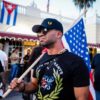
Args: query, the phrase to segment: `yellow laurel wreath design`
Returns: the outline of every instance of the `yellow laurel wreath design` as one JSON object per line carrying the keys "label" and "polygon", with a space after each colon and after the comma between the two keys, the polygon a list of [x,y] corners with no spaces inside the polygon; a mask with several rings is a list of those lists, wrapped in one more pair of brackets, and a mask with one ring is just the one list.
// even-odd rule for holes
{"label": "yellow laurel wreath design", "polygon": [[60,76],[57,71],[53,70],[54,72],[54,74],[53,74],[56,80],[55,79],[56,85],[56,86],[54,90],[54,91],[51,92],[51,93],[44,96],[42,94],[40,90],[40,86],[39,88],[38,95],[38,99],[41,100],[54,100],[60,98],[58,96],[61,90],[63,89],[62,84],[62,78],[60,78]]}

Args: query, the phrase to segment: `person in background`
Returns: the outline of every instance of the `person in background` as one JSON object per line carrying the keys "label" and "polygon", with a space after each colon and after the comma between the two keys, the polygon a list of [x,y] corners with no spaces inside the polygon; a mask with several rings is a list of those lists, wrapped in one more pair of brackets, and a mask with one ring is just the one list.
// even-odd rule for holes
{"label": "person in background", "polygon": [[[26,68],[30,67],[33,62],[40,56],[38,55],[41,55],[43,48],[44,47],[38,46],[34,48],[33,47],[32,53],[30,53],[30,49],[27,50],[27,54],[25,55],[23,59],[25,60],[25,70],[24,71],[28,70]],[[32,93],[22,93],[23,100],[35,100],[32,98],[35,98],[35,95]],[[31,79],[34,71],[32,69],[31,71],[25,78],[27,77],[26,81],[29,82]],[[26,61],[27,61],[27,62],[26,63]]]}
{"label": "person in background", "polygon": [[8,58],[7,54],[3,51],[3,45],[4,44],[0,43],[0,60],[2,64],[3,68],[4,71],[8,69]]}
{"label": "person in background", "polygon": [[13,78],[18,77],[20,67],[19,66],[19,61],[20,59],[19,54],[19,50],[17,46],[12,52],[10,57],[11,65],[10,77],[9,82],[11,82]]}
{"label": "person in background", "polygon": [[25,81],[21,80],[20,82],[16,77],[10,84],[10,89],[14,89],[18,91],[27,93],[31,92],[35,90],[36,92],[36,99],[39,100],[88,100],[89,90],[89,72],[87,67],[83,59],[76,55],[70,52],[68,52],[68,50],[64,48],[62,44],[63,28],[62,24],[57,20],[52,18],[47,18],[43,20],[43,22],[39,25],[34,25],[32,29],[34,33],[35,32],[36,32],[41,45],[42,46],[46,48],[47,48],[47,52],[44,55],[40,60],[36,66],[34,66],[33,71],[33,76],[31,80],[31,82],[25,83]]}
{"label": "person in background", "polygon": [[6,79],[5,81],[6,77],[5,73],[8,69],[8,58],[7,54],[3,51],[3,45],[4,44],[0,43],[0,75],[3,82],[4,87],[4,91],[5,91],[6,85]]}
{"label": "person in background", "polygon": [[37,46],[34,48],[33,49],[29,59],[29,65],[31,65],[39,56],[40,55],[41,55],[43,49],[45,49],[41,46]]}
{"label": "person in background", "polygon": [[23,72],[25,72],[27,70],[28,66],[29,59],[31,54],[31,51],[28,47],[26,55],[23,57],[24,66],[23,67]]}
{"label": "person in background", "polygon": [[[23,57],[23,61],[22,74],[28,69],[29,65],[29,60],[31,53],[31,51],[28,47],[26,55]],[[22,93],[23,100],[31,100],[30,94],[31,96],[30,92],[29,94],[23,93]],[[27,83],[28,82],[30,81],[30,77],[31,73],[28,73],[24,79]]]}
{"label": "person in background", "polygon": [[92,69],[91,72],[92,70],[94,84],[96,95],[96,100],[100,100],[100,54],[99,53],[97,54],[93,57],[92,64]]}

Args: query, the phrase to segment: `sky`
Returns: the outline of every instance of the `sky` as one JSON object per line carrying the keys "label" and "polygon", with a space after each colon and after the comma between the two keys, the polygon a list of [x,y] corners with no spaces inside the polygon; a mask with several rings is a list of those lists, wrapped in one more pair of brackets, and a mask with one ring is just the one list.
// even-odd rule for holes
{"label": "sky", "polygon": [[[74,5],[73,0],[50,0],[49,12],[52,13],[62,15],[66,17],[71,17],[72,18],[76,17],[80,15],[80,12],[78,8]],[[47,11],[47,4],[48,0],[4,0],[7,1],[8,1],[19,4],[20,5],[26,6],[30,6],[31,5],[33,1],[36,3],[37,7],[43,11]],[[88,16],[92,16],[96,11],[99,16],[100,14],[100,9],[99,5],[100,7],[99,3],[100,5],[100,0],[96,0],[96,2],[94,4],[93,8],[91,8],[89,9],[87,14]]]}

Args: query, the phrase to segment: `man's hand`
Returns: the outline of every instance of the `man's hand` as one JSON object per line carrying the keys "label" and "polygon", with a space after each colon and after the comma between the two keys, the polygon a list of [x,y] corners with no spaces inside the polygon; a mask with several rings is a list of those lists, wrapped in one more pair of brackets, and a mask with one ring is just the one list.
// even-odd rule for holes
{"label": "man's hand", "polygon": [[25,84],[23,80],[18,80],[18,78],[14,78],[11,82],[9,88],[13,90],[15,89],[17,91],[23,91],[25,86]]}

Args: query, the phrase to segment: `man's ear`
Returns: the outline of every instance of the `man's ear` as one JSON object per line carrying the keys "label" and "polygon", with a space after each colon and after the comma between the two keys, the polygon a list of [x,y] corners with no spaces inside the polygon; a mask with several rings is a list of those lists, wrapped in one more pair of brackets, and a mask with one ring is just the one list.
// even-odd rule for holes
{"label": "man's ear", "polygon": [[58,31],[57,33],[57,37],[60,38],[61,38],[63,34],[61,33],[63,32]]}

